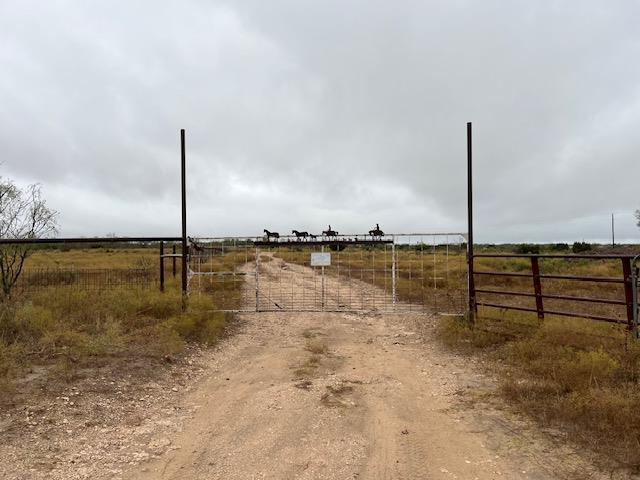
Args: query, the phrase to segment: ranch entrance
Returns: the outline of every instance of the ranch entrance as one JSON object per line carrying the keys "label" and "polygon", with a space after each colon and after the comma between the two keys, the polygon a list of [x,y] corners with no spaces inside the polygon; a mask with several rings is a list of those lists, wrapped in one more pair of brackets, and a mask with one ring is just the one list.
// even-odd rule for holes
{"label": "ranch entrance", "polygon": [[190,295],[212,295],[216,310],[233,312],[250,311],[377,312],[386,313],[419,312],[449,314],[463,314],[467,307],[467,276],[465,235],[456,233],[443,234],[399,234],[374,237],[363,235],[349,235],[299,240],[295,237],[282,236],[278,239],[237,237],[192,239],[190,244],[188,281]]}

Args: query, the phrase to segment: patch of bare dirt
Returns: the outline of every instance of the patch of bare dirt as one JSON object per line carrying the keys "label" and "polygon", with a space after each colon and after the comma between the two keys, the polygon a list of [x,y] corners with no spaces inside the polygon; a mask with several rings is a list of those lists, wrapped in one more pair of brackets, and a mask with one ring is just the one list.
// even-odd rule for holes
{"label": "patch of bare dirt", "polygon": [[51,372],[51,367],[36,367],[13,387],[10,404],[6,396],[0,415],[0,479],[67,479],[116,478],[132,466],[158,456],[172,447],[172,438],[185,418],[192,413],[182,401],[185,395],[193,389],[197,380],[211,364],[211,356],[214,352],[191,346],[181,357],[167,357],[163,359],[140,359],[136,362],[115,359],[105,365],[73,370],[71,379],[60,379],[60,372]]}

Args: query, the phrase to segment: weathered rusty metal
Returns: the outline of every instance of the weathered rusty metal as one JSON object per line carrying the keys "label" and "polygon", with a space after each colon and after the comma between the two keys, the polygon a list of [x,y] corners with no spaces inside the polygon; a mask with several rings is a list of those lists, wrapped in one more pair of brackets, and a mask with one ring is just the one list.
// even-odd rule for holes
{"label": "weathered rusty metal", "polygon": [[607,260],[625,258],[634,258],[636,255],[622,254],[595,254],[591,255],[583,254],[526,254],[498,253],[494,254],[488,253],[479,253],[474,256],[478,258],[529,258],[533,256],[540,258],[551,258],[574,259],[585,259],[596,260],[600,259]]}
{"label": "weathered rusty metal", "polygon": [[[533,278],[534,293],[489,289],[477,289],[475,293],[481,293],[487,295],[532,297],[536,299],[536,308],[481,302],[476,303],[488,307],[535,312],[541,320],[545,314],[579,317],[616,323],[626,323],[630,330],[636,330],[637,325],[637,307],[634,301],[637,296],[632,268],[635,257],[631,255],[572,255],[550,254],[479,254],[475,257],[492,258],[529,258],[531,262],[531,273],[523,272],[475,271],[474,275],[515,277],[520,278]],[[602,260],[620,260],[622,264],[622,277],[608,277],[552,274],[540,274],[539,258],[586,259],[597,261]],[[624,300],[542,293],[542,279],[573,281],[614,284],[622,284],[624,291]],[[544,307],[543,299],[562,300],[580,302],[587,302],[599,304],[625,306],[626,319],[576,312],[551,310]]]}
{"label": "weathered rusty metal", "polygon": [[533,256],[531,258],[531,264],[534,290],[536,303],[537,315],[539,319],[544,319],[544,311],[542,295],[542,289],[540,279],[540,274],[538,258],[539,257]]}
{"label": "weathered rusty metal", "polygon": [[[545,310],[545,313],[551,315],[565,316],[570,317],[583,318],[611,323],[625,324],[627,322],[618,318],[581,313],[551,310]],[[477,305],[480,306],[509,310],[532,312],[536,313],[538,309],[525,307],[491,303],[483,302],[478,302]]]}
{"label": "weathered rusty metal", "polygon": [[[543,299],[564,300],[581,302],[602,303],[602,304],[619,305],[624,306],[628,304],[624,301],[591,297],[573,296],[568,295],[546,294],[543,293],[541,296]],[[484,289],[477,288],[476,293],[511,296],[536,297],[535,293],[520,292],[512,291],[507,291]]]}
{"label": "weathered rusty metal", "polygon": [[632,263],[631,258],[622,258],[622,263],[624,282],[624,290],[626,306],[626,310],[628,325],[631,331],[634,327],[634,313],[632,279]]}
{"label": "weathered rusty metal", "polygon": [[[624,283],[623,278],[611,277],[604,277],[582,276],[566,275],[544,274],[540,274],[540,279],[570,280],[603,283]],[[518,277],[533,277],[532,273],[518,272],[479,271],[474,271],[475,275],[501,276]]]}

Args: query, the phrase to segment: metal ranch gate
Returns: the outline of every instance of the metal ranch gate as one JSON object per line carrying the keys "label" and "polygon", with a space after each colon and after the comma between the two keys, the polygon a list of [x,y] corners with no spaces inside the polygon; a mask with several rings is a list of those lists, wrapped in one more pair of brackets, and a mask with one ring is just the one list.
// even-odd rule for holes
{"label": "metal ranch gate", "polygon": [[467,294],[466,244],[464,234],[450,233],[446,234],[399,234],[374,237],[363,235],[345,235],[304,240],[286,236],[277,239],[237,237],[193,239],[190,246],[189,265],[189,292],[212,295],[216,308],[221,311],[343,311],[414,312],[460,314],[466,310]]}

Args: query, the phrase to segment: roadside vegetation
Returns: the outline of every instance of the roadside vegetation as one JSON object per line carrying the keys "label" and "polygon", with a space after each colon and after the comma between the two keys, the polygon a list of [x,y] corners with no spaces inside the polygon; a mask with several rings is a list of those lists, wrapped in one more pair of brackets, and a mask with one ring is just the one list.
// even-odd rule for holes
{"label": "roadside vegetation", "polygon": [[[159,362],[173,362],[188,343],[213,344],[221,337],[232,317],[219,311],[222,301],[229,308],[237,307],[241,299],[243,276],[236,282],[227,282],[222,286],[203,281],[191,294],[183,310],[178,261],[178,275],[173,279],[171,260],[165,261],[165,291],[160,293],[158,282],[158,248],[121,248],[98,247],[86,249],[36,249],[27,259],[24,266],[23,279],[28,280],[30,271],[43,268],[62,269],[73,267],[80,271],[94,269],[110,269],[135,272],[145,268],[152,274],[147,284],[102,285],[97,283],[88,288],[83,284],[67,284],[67,277],[60,277],[60,283],[16,290],[11,297],[5,297],[0,304],[0,380],[1,400],[9,400],[18,381],[35,368],[46,368],[48,376],[62,380],[71,379],[76,371],[108,364],[125,365],[129,362],[147,362],[150,369]],[[216,259],[213,264],[226,268],[237,267],[245,262],[244,256],[229,254]],[[49,282],[58,277],[48,276]]]}
{"label": "roadside vegetation", "polygon": [[[64,246],[57,248],[45,248],[39,245],[30,255],[25,265],[25,269],[56,268],[98,269],[109,268],[138,268],[142,266],[157,268],[159,251],[157,246],[149,247],[139,247],[117,248],[108,244],[97,244],[91,247],[74,245],[75,246]],[[171,262],[167,259],[166,263],[168,267]]]}
{"label": "roadside vegetation", "polygon": [[154,288],[134,287],[119,287],[101,290],[79,290],[69,286],[48,287],[33,293],[26,297],[3,302],[0,306],[0,379],[6,382],[22,374],[34,365],[45,365],[62,374],[75,369],[114,359],[137,357],[161,358],[179,353],[188,341],[214,343],[223,331],[227,320],[224,314],[212,312],[214,305],[212,298],[203,295],[190,298],[186,310],[182,310],[181,293],[177,284],[173,284],[163,294]]}
{"label": "roadside vegetation", "polygon": [[[448,346],[466,355],[488,359],[500,381],[500,394],[514,408],[533,417],[543,426],[562,430],[575,442],[591,449],[617,464],[640,470],[640,342],[632,339],[624,324],[613,324],[583,319],[548,315],[541,321],[532,313],[481,307],[475,325],[455,317],[442,316],[437,335]],[[431,296],[435,282],[445,295],[454,292],[466,297],[466,264],[463,252],[449,252],[449,278],[441,278],[446,270],[446,255],[440,250],[424,252],[417,247],[396,249],[399,274],[397,292],[401,300],[419,302]],[[381,247],[351,251],[348,246],[343,252],[332,252],[332,266],[328,274],[345,276],[389,289],[390,256]],[[539,259],[541,273],[548,274],[622,278],[622,265],[619,259],[552,259]],[[542,279],[543,293],[620,300],[625,299],[622,284],[584,282],[556,279]],[[477,252],[506,253],[591,253],[628,254],[639,250],[632,246],[614,248],[577,242],[575,244],[480,246]],[[545,298],[545,308],[614,317],[626,322],[626,307]],[[528,277],[487,276],[477,275],[475,287],[496,290],[533,292],[532,278]],[[476,258],[476,271],[531,272],[531,261],[527,258]],[[480,298],[488,302],[535,308],[535,298],[481,294]],[[289,262],[308,265],[310,252],[281,249],[275,254]]]}
{"label": "roadside vegetation", "polygon": [[468,355],[489,358],[500,381],[500,394],[514,407],[534,417],[545,427],[556,427],[565,431],[572,440],[624,466],[640,470],[640,342],[631,338],[625,326],[572,318],[550,316],[539,322],[535,314],[481,308],[475,324],[450,317],[441,317],[438,333],[439,337],[446,345]]}

